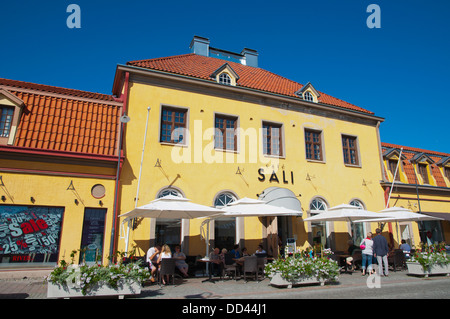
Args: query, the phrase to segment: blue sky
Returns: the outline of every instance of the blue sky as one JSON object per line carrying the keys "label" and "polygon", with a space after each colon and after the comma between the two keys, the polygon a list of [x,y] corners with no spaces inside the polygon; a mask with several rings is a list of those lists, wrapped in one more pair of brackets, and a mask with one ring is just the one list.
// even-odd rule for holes
{"label": "blue sky", "polygon": [[[387,0],[242,1],[136,1],[73,0],[45,1],[23,0],[3,2],[0,23],[3,44],[0,53],[0,77],[110,94],[116,65],[129,61],[188,53],[191,39],[195,35],[209,38],[213,47],[239,52],[245,47],[259,51],[259,66],[280,75],[303,84],[311,82],[318,90],[367,109],[386,119],[381,126],[381,139],[385,142],[450,153],[449,123],[450,103],[446,94],[450,85],[450,0]],[[69,29],[66,24],[68,5],[74,3],[81,7],[81,29]],[[381,10],[381,29],[369,29],[366,24],[368,4],[378,4]]]}

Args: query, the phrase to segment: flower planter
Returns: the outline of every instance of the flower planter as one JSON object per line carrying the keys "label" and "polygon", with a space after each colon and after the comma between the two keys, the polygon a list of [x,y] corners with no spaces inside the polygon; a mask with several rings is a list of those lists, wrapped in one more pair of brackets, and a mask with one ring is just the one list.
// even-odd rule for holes
{"label": "flower planter", "polygon": [[450,264],[436,264],[432,265],[426,269],[424,269],[420,263],[416,262],[406,262],[406,263],[408,270],[408,274],[412,275],[416,275],[428,277],[430,275],[445,275],[449,276],[450,272]]}
{"label": "flower planter", "polygon": [[136,295],[141,293],[141,285],[138,281],[130,280],[125,281],[120,281],[118,285],[117,290],[103,283],[100,283],[94,286],[88,291],[83,295],[81,289],[75,285],[65,285],[55,284],[51,282],[48,282],[47,297],[50,298],[68,298],[83,297],[106,296],[118,296],[119,299],[123,299],[125,295]]}
{"label": "flower planter", "polygon": [[270,284],[277,287],[284,287],[291,288],[294,286],[304,285],[319,284],[323,286],[325,282],[325,281],[319,279],[315,277],[302,277],[289,281],[283,278],[280,273],[275,273],[277,274],[274,274],[270,281]]}

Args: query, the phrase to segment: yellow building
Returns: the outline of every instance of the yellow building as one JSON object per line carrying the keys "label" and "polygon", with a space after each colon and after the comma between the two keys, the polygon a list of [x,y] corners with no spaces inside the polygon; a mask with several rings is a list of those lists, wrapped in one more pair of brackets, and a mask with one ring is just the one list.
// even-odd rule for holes
{"label": "yellow building", "polygon": [[75,256],[75,262],[82,260],[93,262],[97,257],[104,262],[110,254],[111,234],[114,219],[114,204],[117,168],[122,163],[117,155],[120,116],[122,111],[122,103],[113,96],[5,79],[0,80],[0,267],[31,267],[54,266],[61,258],[70,261],[72,250],[85,249],[85,254]]}
{"label": "yellow building", "polygon": [[385,192],[385,197],[391,207],[395,206],[402,207],[431,216],[442,218],[442,221],[426,221],[421,223],[413,222],[399,222],[399,235],[395,224],[388,225],[392,234],[391,243],[396,246],[398,240],[404,239],[413,246],[417,246],[420,242],[427,243],[436,243],[450,240],[450,154],[397,145],[382,142],[382,152],[385,175],[381,184]]}
{"label": "yellow building", "polygon": [[[344,251],[351,233],[356,240],[360,240],[371,225],[361,224],[352,231],[349,224],[343,222],[314,224],[302,221],[306,217],[342,203],[361,206],[371,211],[378,211],[384,208],[384,194],[379,182],[384,177],[378,128],[383,119],[364,109],[321,92],[310,83],[303,85],[287,79],[258,67],[258,52],[245,48],[240,54],[210,47],[208,38],[194,37],[191,43],[191,53],[175,56],[129,62],[125,65],[118,65],[113,86],[113,95],[128,95],[125,107],[130,119],[124,130],[124,150],[126,155],[121,176],[121,188],[120,215],[164,195],[171,194],[188,198],[195,203],[218,207],[243,197],[256,198],[302,210],[303,217],[280,217],[272,218],[244,217],[216,220],[211,225],[211,246],[230,249],[237,243],[252,253],[261,242],[270,255],[277,255],[277,246],[267,241],[269,233],[280,237],[282,245],[293,240],[295,246],[305,248],[317,242]],[[162,220],[136,219],[130,234],[129,250],[135,247],[141,256],[156,241],[182,245],[186,255],[205,255],[205,244],[200,235],[201,220]],[[118,246],[121,251],[125,249],[122,231]]]}

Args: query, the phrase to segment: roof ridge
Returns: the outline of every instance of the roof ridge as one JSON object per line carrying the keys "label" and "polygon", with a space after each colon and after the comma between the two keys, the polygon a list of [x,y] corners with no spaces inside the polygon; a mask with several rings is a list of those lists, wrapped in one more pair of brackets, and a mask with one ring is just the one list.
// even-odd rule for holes
{"label": "roof ridge", "polygon": [[[95,96],[102,97],[105,99],[98,98],[96,99],[106,100],[104,99],[114,102],[115,100],[113,96],[108,94],[76,89],[68,88],[37,83],[17,80],[2,78],[0,78],[0,85],[2,85],[19,88],[30,89],[46,92],[71,95],[80,97],[84,94],[94,95]],[[61,92],[62,89],[65,92]]]}
{"label": "roof ridge", "polygon": [[440,152],[429,150],[428,150],[412,147],[389,143],[383,142],[381,143],[382,147],[393,148],[402,148],[406,151],[413,152],[424,153],[432,155],[442,156],[445,157],[449,157],[450,155],[449,153]]}

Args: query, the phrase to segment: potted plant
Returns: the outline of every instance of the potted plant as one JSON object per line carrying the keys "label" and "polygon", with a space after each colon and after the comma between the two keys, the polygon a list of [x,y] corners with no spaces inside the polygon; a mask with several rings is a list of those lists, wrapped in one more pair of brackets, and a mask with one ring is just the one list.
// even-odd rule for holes
{"label": "potted plant", "polygon": [[426,277],[431,274],[432,275],[444,274],[449,275],[450,271],[450,256],[447,255],[444,242],[438,245],[431,245],[423,244],[416,251],[412,256],[406,263],[408,270],[408,274],[415,275],[422,275]]}
{"label": "potted plant", "polygon": [[265,268],[265,275],[271,279],[270,283],[275,286],[282,287],[286,287],[290,288],[296,285],[320,283],[322,285],[328,281],[334,281],[338,280],[339,270],[338,262],[325,257],[313,257],[307,252],[301,252],[285,258],[280,258],[271,263],[267,264]]}
{"label": "potted plant", "polygon": [[126,264],[122,263],[120,258],[118,263],[110,263],[107,267],[98,263],[93,265],[88,265],[84,264],[78,265],[73,263],[76,250],[71,253],[72,261],[69,265],[64,259],[60,263],[49,275],[45,280],[48,284],[47,297],[52,298],[66,298],[88,296],[108,296],[117,295],[121,299],[125,295],[136,294],[140,294],[142,283],[150,277],[148,269],[141,267],[140,262],[131,262]]}

